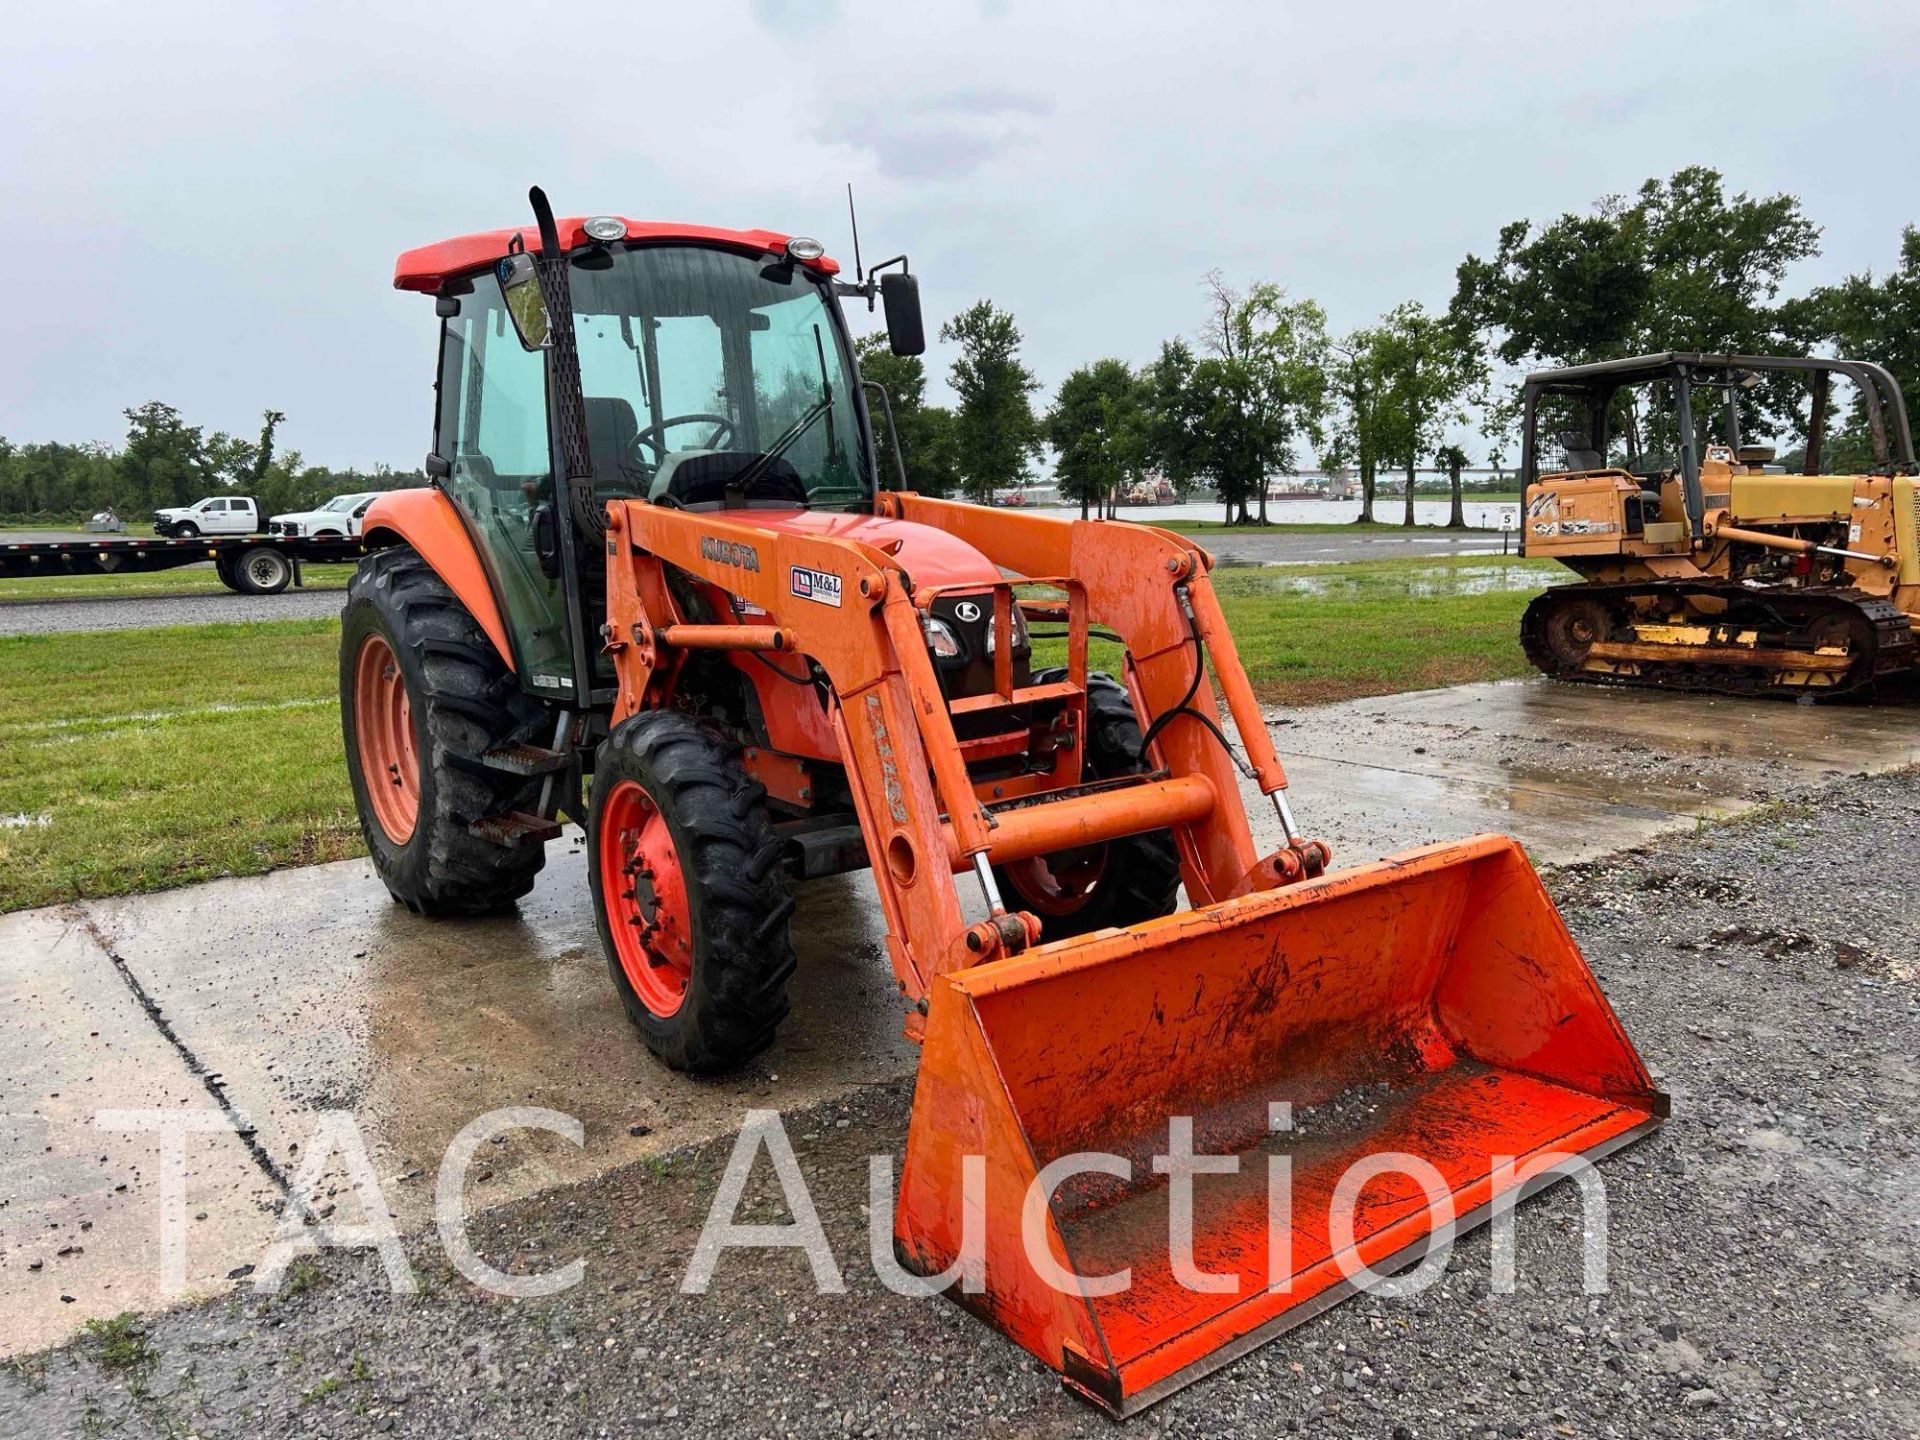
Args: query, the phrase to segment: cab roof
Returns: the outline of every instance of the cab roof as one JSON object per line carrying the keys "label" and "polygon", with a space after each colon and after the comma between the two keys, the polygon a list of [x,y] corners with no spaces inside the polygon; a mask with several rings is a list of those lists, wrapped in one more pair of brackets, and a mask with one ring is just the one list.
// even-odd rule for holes
{"label": "cab roof", "polygon": [[[395,265],[394,288],[435,294],[450,279],[488,267],[507,254],[510,241],[517,235],[528,250],[539,251],[539,232],[531,225],[461,236],[403,252]],[[658,241],[715,244],[752,253],[781,254],[790,236],[765,230],[738,230],[665,222],[636,221],[614,216],[625,225],[627,241]],[[587,216],[574,216],[556,220],[562,247],[569,251],[592,242],[583,229]],[[818,273],[831,276],[839,272],[839,264],[825,255],[802,263]]]}

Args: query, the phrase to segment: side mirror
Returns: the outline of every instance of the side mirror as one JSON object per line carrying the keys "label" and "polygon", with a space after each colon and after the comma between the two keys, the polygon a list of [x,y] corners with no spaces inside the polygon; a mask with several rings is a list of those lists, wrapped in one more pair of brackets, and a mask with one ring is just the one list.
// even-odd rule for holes
{"label": "side mirror", "polygon": [[880,277],[880,286],[891,350],[895,355],[916,356],[924,353],[926,345],[917,278],[910,273],[887,273]]}
{"label": "side mirror", "polygon": [[532,255],[522,252],[504,257],[497,264],[496,271],[506,308],[524,349],[535,352],[552,346],[551,322],[536,260]]}

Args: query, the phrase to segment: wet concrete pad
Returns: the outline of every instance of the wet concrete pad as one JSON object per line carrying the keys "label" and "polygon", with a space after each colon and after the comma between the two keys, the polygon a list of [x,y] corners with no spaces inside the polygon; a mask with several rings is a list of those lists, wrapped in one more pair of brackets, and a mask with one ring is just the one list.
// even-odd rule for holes
{"label": "wet concrete pad", "polygon": [[1802,705],[1674,693],[1634,692],[1532,679],[1461,686],[1269,713],[1276,744],[1292,781],[1291,799],[1304,827],[1335,842],[1337,864],[1482,830],[1513,834],[1540,863],[1568,863],[1607,854],[1702,817],[1730,816],[1795,786],[1920,763],[1920,709],[1907,705]]}
{"label": "wet concrete pad", "polygon": [[186,1287],[178,1296],[163,1289],[160,1262],[160,1136],[100,1128],[95,1117],[103,1109],[219,1110],[204,1084],[151,1019],[106,953],[90,935],[78,906],[0,916],[0,1112],[0,1354],[54,1344],[88,1320],[162,1306],[224,1287],[229,1270],[255,1260],[274,1223],[269,1208],[277,1194],[237,1136],[227,1133],[191,1136],[186,1142]]}
{"label": "wet concrete pad", "polygon": [[[715,1081],[678,1076],[653,1059],[624,1015],[600,954],[577,831],[555,845],[535,891],[513,912],[480,920],[428,922],[393,904],[365,861],[311,867],[96,905],[99,924],[187,1044],[219,1069],[233,1103],[259,1127],[261,1141],[286,1176],[297,1174],[321,1111],[347,1110],[360,1126],[388,1201],[404,1226],[429,1221],[435,1176],[449,1140],[469,1122],[501,1106],[538,1106],[576,1117],[585,1126],[585,1147],[536,1131],[517,1132],[475,1160],[472,1203],[496,1203],[733,1129],[748,1105],[797,1106],[856,1084],[907,1073],[913,1064],[867,878],[855,875],[807,887],[793,924],[800,965],[791,989],[792,1012],[772,1048],[738,1075]],[[312,1201],[338,1201],[340,1178],[337,1165]]]}

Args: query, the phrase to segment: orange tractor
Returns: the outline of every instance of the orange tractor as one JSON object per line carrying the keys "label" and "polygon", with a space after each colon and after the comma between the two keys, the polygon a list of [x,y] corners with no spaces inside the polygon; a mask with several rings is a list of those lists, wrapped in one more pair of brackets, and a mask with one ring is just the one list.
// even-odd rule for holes
{"label": "orange tractor", "polygon": [[[372,554],[351,586],[340,658],[346,755],[373,863],[396,898],[426,915],[486,912],[528,891],[563,818],[585,825],[595,911],[614,986],[649,1047],[671,1066],[707,1072],[741,1064],[774,1036],[796,960],[792,885],[870,867],[910,1035],[923,1044],[894,1232],[902,1263],[931,1277],[980,1248],[984,1274],[950,1292],[1115,1414],[1133,1411],[1348,1292],[1358,1265],[1403,1265],[1449,1224],[1479,1220],[1544,1155],[1598,1155],[1649,1131],[1666,1109],[1532,870],[1511,840],[1482,836],[1339,871],[1294,822],[1283,774],[1209,580],[1210,557],[1182,536],[1141,525],[1065,521],[925,498],[884,484],[868,408],[839,300],[881,300],[895,351],[924,348],[916,282],[902,257],[845,282],[814,240],[601,217],[556,220],[536,190],[534,227],[469,236],[402,255],[395,284],[432,295],[442,324],[432,487],[383,496],[366,520]],[[1209,1155],[1186,1193],[1148,1161],[1184,1120]],[[1273,805],[1284,844],[1260,853],[1242,799],[1241,776]],[[1096,1186],[1057,1182],[1092,1150],[1109,1153]],[[1385,1156],[1385,1165],[1336,1214],[1340,1178]],[[1275,1226],[1270,1178],[1290,1166],[1292,1218]],[[1118,675],[1089,669],[1096,634],[1119,642]],[[1180,1193],[1192,1200],[1191,1244],[1167,1244]]]}

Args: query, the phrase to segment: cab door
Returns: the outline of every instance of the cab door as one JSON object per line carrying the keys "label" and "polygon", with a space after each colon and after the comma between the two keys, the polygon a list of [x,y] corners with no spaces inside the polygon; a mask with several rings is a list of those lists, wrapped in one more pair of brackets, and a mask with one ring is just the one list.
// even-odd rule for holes
{"label": "cab door", "polygon": [[565,595],[552,552],[556,520],[549,443],[545,352],[524,349],[508,316],[497,281],[490,273],[474,277],[472,292],[458,297],[460,311],[443,322],[435,450],[449,471],[438,483],[460,512],[489,576],[513,650],[516,672],[526,688],[547,698],[571,698],[575,690]]}

